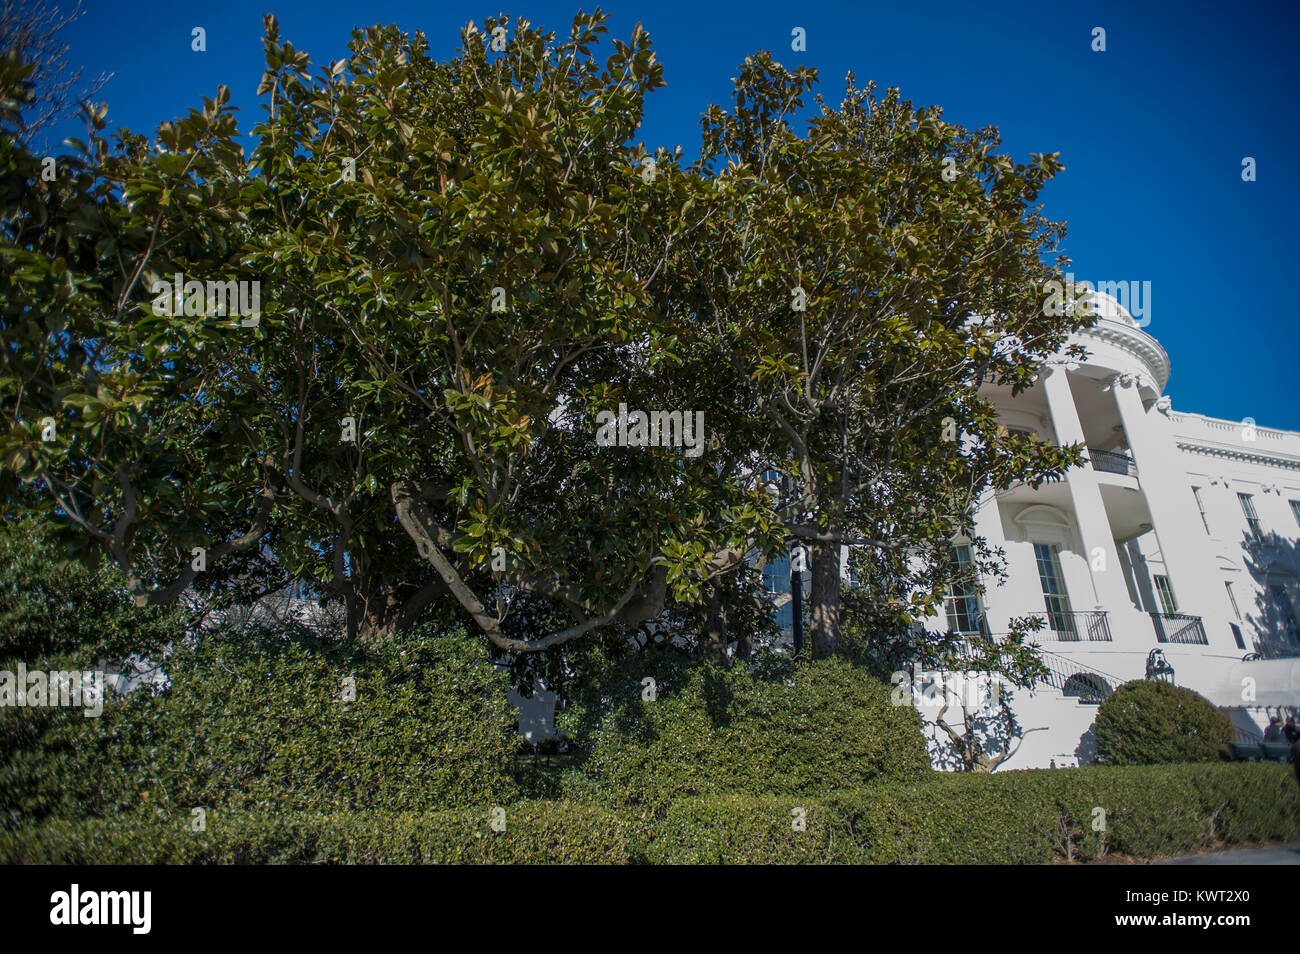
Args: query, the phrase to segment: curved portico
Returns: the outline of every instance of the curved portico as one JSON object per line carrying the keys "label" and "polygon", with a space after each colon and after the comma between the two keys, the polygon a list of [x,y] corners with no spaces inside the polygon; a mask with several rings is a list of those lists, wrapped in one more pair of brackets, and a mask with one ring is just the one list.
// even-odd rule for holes
{"label": "curved portico", "polygon": [[[1177,447],[1168,422],[1169,401],[1162,396],[1171,371],[1166,353],[1113,298],[1097,295],[1098,321],[1071,341],[1088,349],[1085,361],[1052,360],[1032,387],[1013,399],[1007,391],[988,390],[1006,427],[1029,430],[1060,445],[1083,444],[1088,463],[1038,488],[1015,486],[984,507],[976,526],[995,544],[1008,548],[1011,576],[1020,580],[1008,593],[991,592],[988,597],[990,621],[997,627],[1013,616],[1048,612],[1048,629],[1041,635],[1045,647],[1073,652],[1120,652],[1141,655],[1162,643],[1179,654],[1234,647],[1227,597],[1221,584],[1215,586],[1215,557],[1201,535],[1196,503],[1181,472]],[[1057,598],[1048,592],[1056,586],[1064,592]],[[1051,513],[1060,514],[1053,531]]]}
{"label": "curved portico", "polygon": [[976,533],[1007,556],[1006,576],[979,596],[953,592],[942,624],[957,632],[1008,633],[1013,618],[1035,615],[1047,622],[1035,637],[1050,675],[1031,688],[1012,691],[1012,707],[1022,727],[1048,730],[1027,735],[1008,768],[1077,764],[1091,759],[1095,703],[1124,681],[1153,677],[1173,680],[1228,708],[1244,737],[1260,730],[1282,705],[1300,712],[1300,691],[1294,659],[1300,650],[1300,434],[1175,412],[1165,392],[1171,367],[1164,349],[1111,297],[1094,294],[1097,321],[1070,341],[1086,350],[1083,360],[1051,359],[1031,386],[1018,394],[990,385],[980,392],[996,406],[1001,425],[1062,445],[1082,444],[1086,463],[1034,488],[1024,483],[985,497],[975,515]]}

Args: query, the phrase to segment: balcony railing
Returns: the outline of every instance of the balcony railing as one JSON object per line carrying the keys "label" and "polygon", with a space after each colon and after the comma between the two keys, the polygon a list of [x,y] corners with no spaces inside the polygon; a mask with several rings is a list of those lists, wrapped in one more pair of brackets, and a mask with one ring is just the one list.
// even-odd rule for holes
{"label": "balcony railing", "polygon": [[1088,453],[1092,468],[1097,471],[1137,477],[1137,469],[1133,459],[1124,454],[1108,451],[1096,450],[1089,448]]}
{"label": "balcony railing", "polygon": [[1158,642],[1209,645],[1201,617],[1176,613],[1150,613]]}
{"label": "balcony railing", "polygon": [[1047,613],[1048,626],[1059,641],[1111,641],[1112,638],[1106,611],[1052,611]]}

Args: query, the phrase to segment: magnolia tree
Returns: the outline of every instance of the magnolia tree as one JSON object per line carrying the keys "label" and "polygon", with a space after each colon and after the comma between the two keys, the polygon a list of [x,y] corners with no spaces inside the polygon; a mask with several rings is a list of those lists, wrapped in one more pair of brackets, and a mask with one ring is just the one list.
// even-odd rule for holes
{"label": "magnolia tree", "polygon": [[[647,92],[662,84],[661,70],[640,27],[603,62],[592,52],[604,18],[579,15],[564,43],[521,22],[467,27],[456,58],[434,62],[423,37],[379,27],[354,34],[350,57],[316,72],[267,18],[264,111],[251,157],[242,155],[226,91],[149,141],[126,132],[112,147],[96,134],[46,182],[36,161],[6,136],[9,193],[4,301],[5,460],[9,473],[39,486],[47,512],[118,562],[140,604],[170,601],[189,587],[221,587],[260,573],[269,587],[293,578],[346,601],[354,634],[406,627],[433,601],[454,601],[503,650],[541,650],[606,627],[654,619],[672,599],[688,599],[775,533],[769,502],[754,482],[706,450],[716,378],[700,372],[652,303],[673,243],[694,240],[679,218],[690,180],[673,157],[630,146]],[[550,632],[510,633],[510,609],[520,593],[541,595],[564,609],[568,623]],[[21,98],[21,76],[11,70],[7,96]]]}
{"label": "magnolia tree", "polygon": [[986,561],[990,556],[968,523],[980,495],[1017,481],[1039,482],[1077,461],[1077,455],[1000,429],[992,405],[977,392],[986,383],[1025,389],[1041,365],[1087,318],[1074,306],[1044,308],[1043,286],[1058,275],[1045,261],[1064,232],[1033,204],[1045,182],[1062,167],[1053,154],[1020,165],[998,152],[995,130],[971,131],[944,121],[937,109],[915,109],[892,89],[881,99],[849,78],[843,103],[834,108],[818,98],[804,135],[794,125],[816,76],[811,69],[788,70],[762,55],[747,59],[736,81],[732,109],[713,108],[706,114],[695,217],[706,233],[681,251],[682,290],[677,306],[690,313],[694,344],[708,351],[744,397],[729,404],[745,421],[727,432],[753,451],[759,468],[781,475],[772,484],[784,528],[794,544],[808,552],[812,580],[810,632],[814,653],[834,652],[841,636],[841,551],[861,547],[879,608],[901,605],[910,621],[929,614],[954,578],[950,540],[964,530]]}
{"label": "magnolia tree", "polygon": [[1031,204],[1060,163],[1048,155],[1021,166],[996,153],[997,135],[946,124],[938,113],[850,86],[839,109],[819,104],[805,134],[793,128],[814,74],[785,70],[764,55],[745,62],[730,111],[710,109],[699,163],[633,145],[645,99],[664,79],[642,28],[598,59],[604,16],[578,15],[566,40],[504,18],[465,28],[457,55],[438,63],[422,35],[378,27],[353,33],[349,58],[315,69],[267,17],[261,117],[245,156],[227,90],[149,138],[124,131],[107,140],[103,107],[87,109],[90,136],[57,161],[30,154],[14,133],[31,91],[28,67],[11,55],[0,64],[0,256],[4,494],[42,511],[85,551],[115,560],[140,605],[164,603],[191,589],[232,600],[297,582],[346,605],[349,633],[361,636],[406,628],[435,607],[462,614],[501,650],[528,654],[677,615],[705,625],[713,652],[726,651],[726,619],[752,618],[752,564],[797,541],[812,550],[814,650],[833,652],[840,636],[840,547],[863,547],[907,618],[925,615],[949,580],[948,546],[981,491],[1058,474],[1075,456],[1002,431],[977,389],[986,382],[1022,388],[1082,319],[1041,305],[1047,255],[1062,232]]}

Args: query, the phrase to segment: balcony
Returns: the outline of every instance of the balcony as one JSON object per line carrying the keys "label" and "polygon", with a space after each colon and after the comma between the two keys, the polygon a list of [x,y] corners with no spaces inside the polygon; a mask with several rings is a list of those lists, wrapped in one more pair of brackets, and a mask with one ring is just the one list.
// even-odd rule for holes
{"label": "balcony", "polygon": [[1158,642],[1208,645],[1208,640],[1200,617],[1186,614],[1172,613],[1150,613]]}
{"label": "balcony", "polygon": [[1047,616],[1049,628],[1058,641],[1112,641],[1107,613],[1103,611],[1048,611]]}
{"label": "balcony", "polygon": [[1100,472],[1109,473],[1137,478],[1137,468],[1133,460],[1128,455],[1109,451],[1096,450],[1089,448],[1087,452],[1093,469]]}

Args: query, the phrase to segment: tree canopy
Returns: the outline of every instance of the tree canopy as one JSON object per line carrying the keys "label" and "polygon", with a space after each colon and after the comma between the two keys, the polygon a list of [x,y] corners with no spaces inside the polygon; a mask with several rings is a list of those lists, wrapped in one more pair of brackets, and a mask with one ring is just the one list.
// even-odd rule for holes
{"label": "tree canopy", "polygon": [[1061,164],[1053,154],[1019,164],[999,152],[996,130],[971,131],[850,77],[840,106],[805,102],[817,75],[756,54],[741,65],[731,105],[707,111],[698,161],[635,144],[645,97],[666,81],[642,27],[601,58],[605,16],[578,14],[566,38],[507,18],[465,27],[455,56],[434,60],[425,37],[388,26],[354,31],[348,59],[316,67],[266,19],[261,118],[245,155],[227,88],[148,137],[123,130],[108,137],[105,107],[87,108],[88,136],[51,167],[16,135],[32,68],[13,55],[0,62],[0,394],[4,495],[60,527],[84,559],[111,558],[141,606],[168,603],[190,588],[232,601],[294,582],[347,605],[351,635],[407,631],[435,607],[462,615],[502,651],[533,653],[707,605],[711,621],[753,588],[736,582],[794,541],[812,550],[814,651],[831,653],[840,640],[840,547],[853,546],[903,617],[926,615],[952,575],[948,546],[986,490],[1057,475],[1078,456],[1001,430],[980,385],[1023,387],[1086,317],[1043,307],[1042,286],[1061,272],[1047,261],[1064,231],[1033,203]]}

